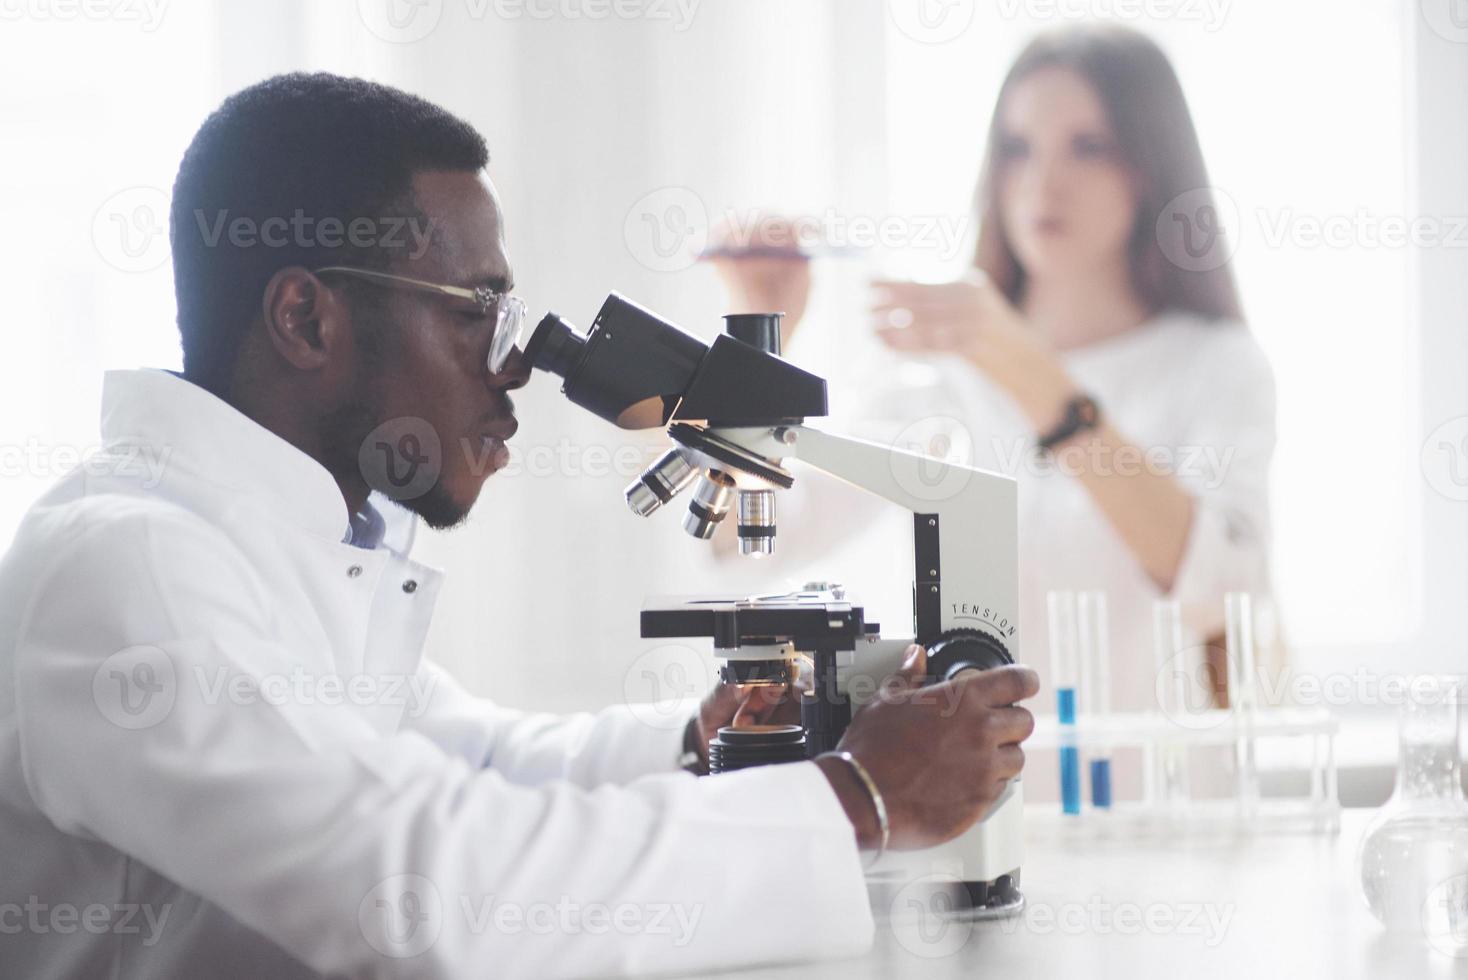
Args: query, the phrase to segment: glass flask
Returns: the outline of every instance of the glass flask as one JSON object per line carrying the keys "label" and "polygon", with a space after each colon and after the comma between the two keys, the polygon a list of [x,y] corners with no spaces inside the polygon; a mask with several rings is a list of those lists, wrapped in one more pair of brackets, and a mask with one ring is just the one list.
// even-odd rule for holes
{"label": "glass flask", "polygon": [[1468,955],[1468,805],[1463,796],[1459,747],[1459,705],[1463,688],[1455,678],[1418,677],[1412,680],[1399,716],[1399,763],[1393,796],[1372,818],[1362,838],[1356,859],[1367,907],[1389,930],[1424,935],[1432,945],[1454,955]]}

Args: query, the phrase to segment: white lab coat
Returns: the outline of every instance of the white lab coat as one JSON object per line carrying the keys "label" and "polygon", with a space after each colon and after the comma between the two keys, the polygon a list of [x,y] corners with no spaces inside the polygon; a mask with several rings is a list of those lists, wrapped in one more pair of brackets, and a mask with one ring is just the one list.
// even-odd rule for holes
{"label": "white lab coat", "polygon": [[370,551],[344,543],[348,512],[335,482],[321,465],[210,394],[166,371],[109,372],[104,385],[103,452],[60,481],[27,515],[0,569],[0,975],[7,977],[501,977],[708,971],[761,962],[859,953],[870,945],[873,925],[852,829],[822,774],[809,762],[697,780],[676,770],[682,727],[644,723],[626,706],[571,718],[519,713],[471,696],[420,654],[443,575],[385,544]]}

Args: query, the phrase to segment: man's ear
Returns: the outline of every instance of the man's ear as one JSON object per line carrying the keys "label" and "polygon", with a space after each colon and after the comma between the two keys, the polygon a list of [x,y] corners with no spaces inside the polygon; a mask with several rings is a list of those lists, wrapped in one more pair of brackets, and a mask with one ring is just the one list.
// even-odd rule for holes
{"label": "man's ear", "polygon": [[268,282],[263,294],[262,313],[266,336],[276,352],[293,366],[301,370],[319,370],[328,364],[332,356],[350,343],[347,307],[335,293],[327,288],[307,268],[292,266],[277,271]]}

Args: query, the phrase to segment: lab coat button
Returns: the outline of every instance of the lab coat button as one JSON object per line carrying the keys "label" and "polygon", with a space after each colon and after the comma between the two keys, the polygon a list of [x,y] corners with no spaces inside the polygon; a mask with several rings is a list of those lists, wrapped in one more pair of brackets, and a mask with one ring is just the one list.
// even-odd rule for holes
{"label": "lab coat button", "polygon": [[359,577],[363,570],[360,565],[353,565],[348,568],[347,573],[348,577],[353,578]]}
{"label": "lab coat button", "polygon": [[409,579],[404,582],[402,588],[404,592],[410,594],[416,591],[418,584],[415,580]]}

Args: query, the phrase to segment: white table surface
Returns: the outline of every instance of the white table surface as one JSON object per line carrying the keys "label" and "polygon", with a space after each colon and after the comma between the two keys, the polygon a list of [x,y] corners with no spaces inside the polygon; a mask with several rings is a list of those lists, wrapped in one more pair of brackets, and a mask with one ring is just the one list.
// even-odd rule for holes
{"label": "white table surface", "polygon": [[729,978],[796,978],[1069,977],[1172,980],[1294,978],[1404,978],[1468,977],[1468,960],[1437,951],[1422,937],[1386,934],[1363,905],[1354,867],[1355,849],[1371,810],[1345,810],[1339,836],[1261,835],[1195,840],[1078,839],[1064,831],[1051,807],[1030,806],[1026,811],[1028,861],[1021,873],[1028,909],[1013,920],[977,923],[881,924],[873,950],[863,957],[728,973]]}

